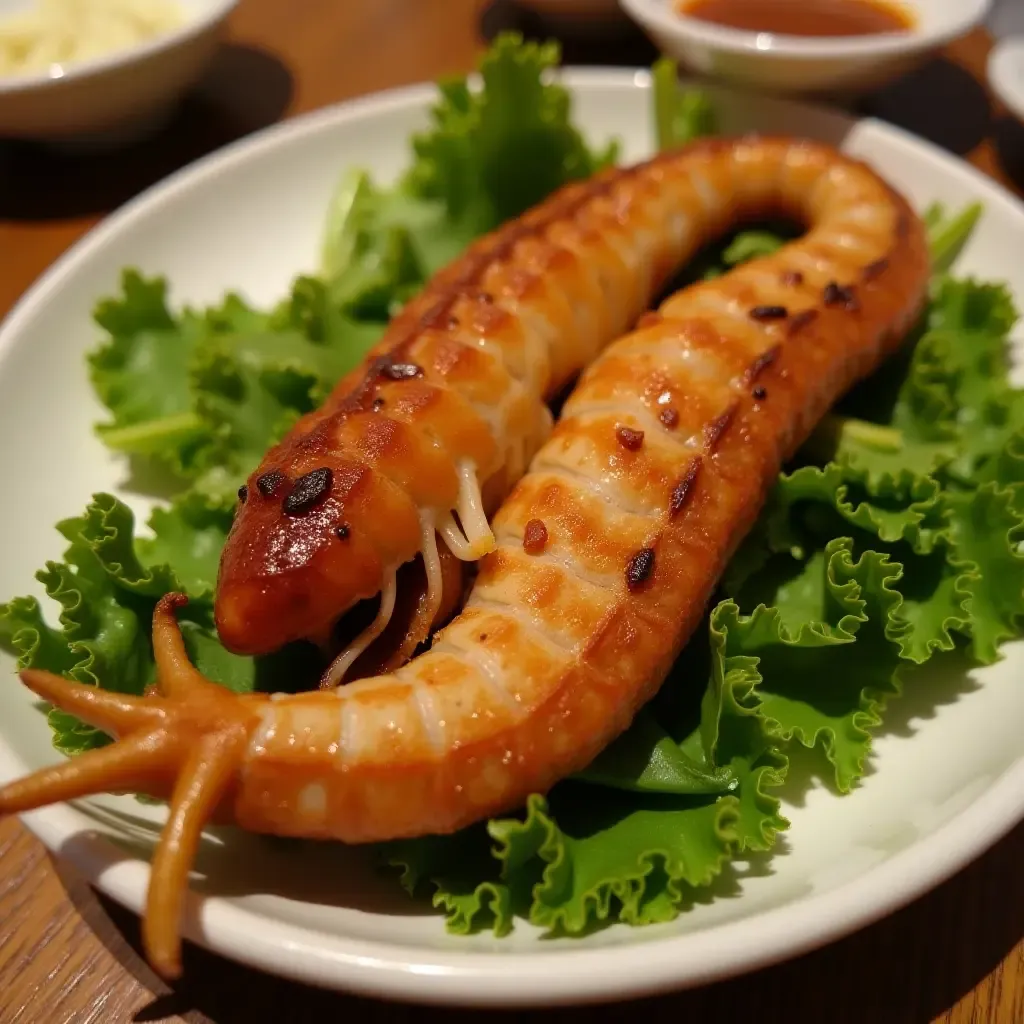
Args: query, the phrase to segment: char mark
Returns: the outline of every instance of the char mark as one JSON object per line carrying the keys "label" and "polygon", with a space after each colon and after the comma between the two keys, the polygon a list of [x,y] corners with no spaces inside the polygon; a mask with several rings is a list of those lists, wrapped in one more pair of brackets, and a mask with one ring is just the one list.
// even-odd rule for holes
{"label": "char mark", "polygon": [[735,402],[713,421],[704,428],[704,441],[705,451],[709,454],[714,451],[734,418],[738,404]]}
{"label": "char mark", "polygon": [[747,369],[744,375],[744,383],[751,384],[767,369],[778,359],[781,354],[781,345],[775,345],[761,353]]}
{"label": "char mark", "polygon": [[811,308],[796,313],[789,322],[787,328],[787,336],[793,336],[815,320],[818,315],[818,310]]}
{"label": "char mark", "polygon": [[671,518],[677,516],[686,506],[692,498],[695,484],[702,465],[702,457],[698,455],[693,459],[685,475],[673,489],[669,503],[669,513]]}

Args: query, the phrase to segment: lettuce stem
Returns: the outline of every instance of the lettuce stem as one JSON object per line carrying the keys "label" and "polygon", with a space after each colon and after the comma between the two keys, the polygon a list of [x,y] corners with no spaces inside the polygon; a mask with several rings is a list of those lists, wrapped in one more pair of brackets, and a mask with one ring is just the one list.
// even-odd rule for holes
{"label": "lettuce stem", "polygon": [[933,269],[937,273],[947,272],[966,243],[983,211],[983,206],[979,201],[965,207],[952,217],[945,217],[940,208],[934,207],[927,211],[925,216]]}
{"label": "lettuce stem", "polygon": [[136,454],[150,454],[170,449],[177,444],[202,435],[209,427],[197,413],[190,411],[119,427],[100,424],[98,431],[104,443],[113,449]]}
{"label": "lettuce stem", "polygon": [[668,58],[664,57],[656,61],[652,68],[656,137],[658,151],[668,148],[673,142],[673,126],[678,85],[676,65]]}
{"label": "lettuce stem", "polygon": [[676,65],[670,58],[662,57],[652,66],[652,75],[654,98],[654,116],[657,147],[659,151],[684,145],[697,138],[713,134],[715,130],[715,111],[707,96],[698,90],[682,89],[679,82]]}

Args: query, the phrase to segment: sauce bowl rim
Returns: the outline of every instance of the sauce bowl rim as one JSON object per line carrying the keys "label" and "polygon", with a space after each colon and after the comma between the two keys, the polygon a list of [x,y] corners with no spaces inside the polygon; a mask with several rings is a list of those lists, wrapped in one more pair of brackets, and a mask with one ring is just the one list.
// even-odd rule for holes
{"label": "sauce bowl rim", "polygon": [[[939,23],[929,28],[916,25],[905,32],[882,33],[860,36],[799,36],[739,29],[704,21],[679,12],[673,0],[619,0],[621,6],[640,26],[680,40],[688,39],[712,49],[761,57],[811,60],[825,58],[851,58],[906,54],[939,47],[965,34],[985,19],[993,0],[948,0],[940,6],[945,15]],[[901,0],[902,5],[919,14],[925,5],[919,0]]]}

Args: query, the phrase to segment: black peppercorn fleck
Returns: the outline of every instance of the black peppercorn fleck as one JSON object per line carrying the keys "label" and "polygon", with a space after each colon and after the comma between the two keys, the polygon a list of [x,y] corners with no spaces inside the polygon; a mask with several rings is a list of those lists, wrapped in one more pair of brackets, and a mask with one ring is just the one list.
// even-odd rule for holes
{"label": "black peppercorn fleck", "polygon": [[285,479],[285,475],[279,470],[274,469],[264,474],[257,478],[256,483],[257,488],[263,497],[271,497]]}
{"label": "black peppercorn fleck", "polygon": [[332,471],[327,466],[312,471],[298,478],[291,491],[284,500],[282,508],[285,514],[293,516],[303,515],[314,508],[327,496],[333,481]]}

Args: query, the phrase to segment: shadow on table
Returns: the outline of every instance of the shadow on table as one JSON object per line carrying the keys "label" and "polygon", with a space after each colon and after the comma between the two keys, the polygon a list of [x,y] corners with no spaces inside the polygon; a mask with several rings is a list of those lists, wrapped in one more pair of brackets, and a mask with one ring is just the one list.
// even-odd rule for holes
{"label": "shadow on table", "polygon": [[1024,123],[1011,116],[1003,116],[996,121],[993,130],[993,139],[1000,164],[1007,176],[1018,189],[1024,190]]}
{"label": "shadow on table", "polygon": [[229,44],[221,49],[204,78],[181,104],[168,124],[156,135],[123,149],[93,152],[61,150],[27,141],[0,139],[0,219],[35,221],[101,214],[110,211],[176,169],[221,146],[280,119],[290,103],[293,85],[291,73],[276,57],[262,50]]}
{"label": "shadow on table", "polygon": [[520,5],[513,0],[493,0],[482,13],[480,24],[481,37],[489,43],[502,31],[518,31],[526,38],[541,41],[556,38],[561,43],[563,63],[575,65],[604,65],[642,67],[648,66],[658,57],[658,51],[645,34],[632,21],[622,20],[607,32],[597,34],[568,30],[535,12]]}
{"label": "shadow on table", "polygon": [[876,117],[898,126],[960,156],[968,153],[988,135],[992,127],[992,121],[989,99],[982,84],[963,68],[945,59],[938,58],[857,103],[855,113]]}

